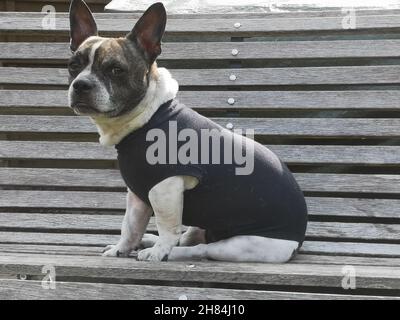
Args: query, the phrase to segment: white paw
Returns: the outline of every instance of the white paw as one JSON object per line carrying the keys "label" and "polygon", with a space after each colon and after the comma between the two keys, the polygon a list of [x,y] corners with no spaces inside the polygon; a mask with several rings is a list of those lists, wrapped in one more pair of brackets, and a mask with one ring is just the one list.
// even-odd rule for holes
{"label": "white paw", "polygon": [[113,257],[126,257],[130,255],[131,250],[121,248],[118,244],[116,245],[109,245],[103,249],[103,251],[102,256]]}
{"label": "white paw", "polygon": [[166,261],[168,260],[168,256],[172,248],[171,246],[161,245],[157,244],[150,248],[149,248],[139,251],[138,256],[138,260],[143,261]]}

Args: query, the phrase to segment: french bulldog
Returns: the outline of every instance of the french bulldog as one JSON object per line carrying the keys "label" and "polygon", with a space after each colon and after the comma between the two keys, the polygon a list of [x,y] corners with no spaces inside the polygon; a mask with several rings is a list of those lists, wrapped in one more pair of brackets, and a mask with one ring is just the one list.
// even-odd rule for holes
{"label": "french bulldog", "polygon": [[[177,102],[178,83],[165,68],[157,67],[156,58],[161,54],[161,41],[165,30],[167,18],[164,6],[158,2],[149,7],[126,36],[117,38],[99,37],[94,17],[83,0],[72,0],[70,8],[70,46],[72,54],[68,64],[69,75],[69,104],[76,114],[89,117],[97,127],[102,145],[116,146],[121,174],[128,187],[126,207],[119,243],[105,247],[103,256],[127,256],[136,250],[138,260],[150,260],[154,261],[207,259],[225,261],[283,263],[291,259],[303,242],[307,223],[307,210],[303,194],[289,170],[270,150],[253,140],[226,129]],[[169,154],[176,142],[169,137],[174,130],[178,134],[179,146],[183,145],[182,135],[202,134],[206,128],[218,133],[235,148],[253,150],[253,164],[251,173],[237,174],[237,162],[216,163],[193,161],[170,161],[166,163],[150,161],[148,155],[157,134],[161,132],[166,134],[168,145],[165,152]],[[144,233],[154,212],[158,235]],[[223,151],[208,150],[202,146],[201,153],[207,152],[206,160],[221,155]],[[183,225],[188,226],[183,234]]]}

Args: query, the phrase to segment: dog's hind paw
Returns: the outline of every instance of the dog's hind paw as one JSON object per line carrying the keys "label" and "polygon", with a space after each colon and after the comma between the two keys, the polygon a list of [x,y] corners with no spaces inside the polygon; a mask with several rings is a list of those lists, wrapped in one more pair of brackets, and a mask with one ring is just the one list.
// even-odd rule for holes
{"label": "dog's hind paw", "polygon": [[138,252],[138,260],[143,261],[166,261],[168,260],[168,256],[171,250],[171,247],[167,246],[163,246],[155,245],[154,247],[145,249]]}
{"label": "dog's hind paw", "polygon": [[145,233],[147,234],[144,234],[139,247],[142,249],[150,248],[154,246],[157,241],[159,237],[153,234]]}

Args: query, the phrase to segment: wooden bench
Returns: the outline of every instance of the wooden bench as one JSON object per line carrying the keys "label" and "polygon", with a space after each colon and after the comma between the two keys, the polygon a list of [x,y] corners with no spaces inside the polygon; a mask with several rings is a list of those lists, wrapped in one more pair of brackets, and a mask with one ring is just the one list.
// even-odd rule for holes
{"label": "wooden bench", "polygon": [[[278,298],[309,299],[400,298],[400,13],[396,11],[357,11],[357,30],[343,30],[341,12],[256,15],[173,16],[169,19],[165,41],[159,65],[168,67],[180,84],[179,100],[224,125],[230,121],[237,128],[255,128],[256,139],[272,148],[289,166],[306,194],[310,220],[305,243],[299,254],[291,263],[284,265],[225,263],[207,261],[188,263],[154,263],[138,262],[132,258],[104,258],[99,255],[103,247],[118,241],[124,206],[125,188],[117,169],[115,149],[100,146],[95,128],[87,118],[74,116],[67,106],[67,74],[65,63],[68,57],[68,21],[65,12],[57,16],[57,30],[41,30],[42,13],[0,13],[0,88],[0,298],[120,298],[177,299],[183,295],[190,299],[274,299]],[[111,35],[122,34],[132,27],[138,15],[126,13],[97,14],[101,34]],[[56,266],[57,290],[42,290],[43,266]],[[356,276],[356,288],[345,290],[342,286],[353,271]],[[148,232],[157,232],[152,222]]]}

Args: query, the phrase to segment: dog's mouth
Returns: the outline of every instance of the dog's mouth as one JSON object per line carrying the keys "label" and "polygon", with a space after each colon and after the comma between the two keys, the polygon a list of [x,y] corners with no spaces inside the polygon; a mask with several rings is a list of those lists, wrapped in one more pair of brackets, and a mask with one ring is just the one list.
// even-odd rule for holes
{"label": "dog's mouth", "polygon": [[86,103],[81,101],[76,101],[78,102],[74,102],[71,106],[74,111],[80,114],[88,114],[99,113],[99,111],[97,109],[90,105]]}

